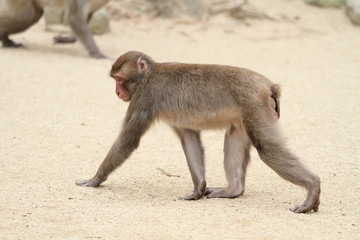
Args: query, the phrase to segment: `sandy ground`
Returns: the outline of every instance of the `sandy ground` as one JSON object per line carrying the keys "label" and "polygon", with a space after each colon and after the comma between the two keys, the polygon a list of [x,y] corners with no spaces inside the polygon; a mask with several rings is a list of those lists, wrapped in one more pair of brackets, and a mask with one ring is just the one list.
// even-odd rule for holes
{"label": "sandy ground", "polygon": [[[252,161],[249,167],[245,195],[235,199],[203,199],[196,201],[181,201],[177,198],[192,191],[192,182],[179,141],[165,124],[156,124],[143,138],[140,146],[126,163],[119,169],[99,188],[82,188],[75,185],[75,180],[92,177],[117,135],[128,104],[119,101],[114,92],[114,81],[107,76],[113,61],[90,59],[80,44],[69,46],[51,45],[53,34],[44,32],[44,21],[24,33],[13,36],[14,40],[26,43],[27,49],[0,49],[0,192],[0,239],[279,239],[360,239],[360,180],[359,144],[360,139],[360,29],[351,25],[341,10],[331,9],[325,10],[304,5],[301,1],[251,1],[277,18],[282,14],[295,21],[282,20],[277,22],[252,20],[249,26],[225,17],[216,17],[207,22],[192,24],[177,24],[171,21],[159,20],[148,22],[120,21],[112,23],[112,33],[95,38],[105,55],[115,58],[129,50],[145,51],[157,61],[173,61],[227,64],[250,68],[262,73],[283,87],[281,125],[288,139],[288,144],[322,180],[322,192],[319,213],[295,214],[288,210],[292,205],[302,202],[306,194],[304,190],[281,179],[258,158],[256,151],[252,151]],[[206,150],[207,180],[209,186],[225,186],[222,151],[223,131],[203,133],[203,139]],[[159,168],[180,177],[169,177],[161,173]]]}

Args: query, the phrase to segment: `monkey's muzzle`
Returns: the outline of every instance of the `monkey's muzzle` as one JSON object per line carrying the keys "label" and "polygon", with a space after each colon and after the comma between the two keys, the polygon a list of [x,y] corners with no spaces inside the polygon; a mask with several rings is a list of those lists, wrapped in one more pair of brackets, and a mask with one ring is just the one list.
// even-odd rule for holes
{"label": "monkey's muzzle", "polygon": [[115,78],[116,86],[116,95],[122,100],[126,102],[128,102],[130,99],[130,97],[127,89],[124,83],[124,79],[117,77]]}

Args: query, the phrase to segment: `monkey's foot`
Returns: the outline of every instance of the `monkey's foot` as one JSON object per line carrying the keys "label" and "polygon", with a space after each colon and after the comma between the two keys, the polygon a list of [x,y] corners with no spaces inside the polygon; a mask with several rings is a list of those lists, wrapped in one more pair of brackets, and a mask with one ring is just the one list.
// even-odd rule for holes
{"label": "monkey's foot", "polygon": [[180,197],[179,200],[197,200],[203,197],[206,187],[206,181],[204,180],[199,180],[199,182],[194,185],[194,190],[192,194],[187,196]]}
{"label": "monkey's foot", "polygon": [[78,181],[77,180],[76,185],[84,187],[98,187],[101,183],[105,181],[106,180],[100,180],[99,178],[95,177],[91,178],[93,179],[85,180]]}
{"label": "monkey's foot", "polygon": [[320,186],[320,180],[318,177],[314,177],[314,182],[310,189],[308,190],[308,194],[304,203],[295,206],[291,209],[290,210],[296,213],[306,213],[312,211],[310,210],[314,210],[314,212],[317,212],[320,204],[320,191],[321,193]]}
{"label": "monkey's foot", "polygon": [[197,200],[203,197],[203,194],[201,193],[194,192],[193,194],[186,196],[180,197],[179,200]]}
{"label": "monkey's foot", "polygon": [[235,198],[243,194],[245,190],[241,189],[237,188],[238,189],[232,188],[206,188],[205,193],[205,194],[207,197],[208,198]]}
{"label": "monkey's foot", "polygon": [[20,43],[17,43],[8,38],[4,38],[3,40],[2,38],[2,46],[5,48],[19,48],[24,47],[24,45]]}
{"label": "monkey's foot", "polygon": [[74,43],[76,42],[76,38],[73,36],[64,36],[58,35],[60,36],[55,36],[53,40],[55,44],[56,43],[65,43],[63,44],[70,43]]}
{"label": "monkey's foot", "polygon": [[310,210],[314,210],[314,212],[317,212],[320,204],[320,202],[319,197],[315,202],[314,204],[305,204],[307,203],[297,205],[290,209],[292,211],[295,213],[306,213],[312,211]]}

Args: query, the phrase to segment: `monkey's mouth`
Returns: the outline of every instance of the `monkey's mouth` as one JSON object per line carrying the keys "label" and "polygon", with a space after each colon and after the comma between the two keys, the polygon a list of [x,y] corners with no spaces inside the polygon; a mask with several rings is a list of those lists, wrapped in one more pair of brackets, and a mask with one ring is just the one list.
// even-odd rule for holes
{"label": "monkey's mouth", "polygon": [[126,102],[130,101],[130,97],[129,92],[125,84],[123,79],[115,79],[116,83],[116,93],[119,98]]}

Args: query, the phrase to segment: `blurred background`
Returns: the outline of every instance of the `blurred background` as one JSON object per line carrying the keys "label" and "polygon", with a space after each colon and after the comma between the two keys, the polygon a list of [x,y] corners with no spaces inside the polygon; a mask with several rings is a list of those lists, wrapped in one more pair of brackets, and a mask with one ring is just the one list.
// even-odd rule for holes
{"label": "blurred background", "polygon": [[[54,44],[54,36],[72,34],[69,25],[69,9],[51,4],[44,8],[44,17],[21,33],[10,35],[12,41],[24,44],[23,48],[0,48],[0,239],[337,239],[360,239],[359,219],[360,173],[360,33],[358,0],[246,0],[111,0],[93,15],[89,24],[97,46],[107,59],[93,59],[79,41],[72,44]],[[190,193],[193,186],[181,145],[170,128],[158,122],[144,136],[139,147],[126,162],[98,189],[81,188],[75,185],[75,180],[86,179],[93,175],[119,133],[128,104],[120,101],[115,94],[115,82],[108,76],[113,60],[129,50],[143,51],[158,62],[179,62],[224,64],[252,69],[264,75],[282,87],[280,124],[291,148],[307,166],[321,177],[322,185],[320,212],[303,215],[294,214],[287,209],[304,200],[304,190],[283,180],[258,158],[256,151],[252,151],[244,195],[235,199],[203,199],[191,202],[177,200],[179,196]],[[202,136],[205,149],[207,186],[226,186],[223,165],[223,147],[224,131],[204,131]],[[52,4],[56,0],[42,0]],[[6,9],[1,16],[11,13]],[[168,177],[165,172],[179,177]],[[6,5],[0,0],[0,9]]]}

